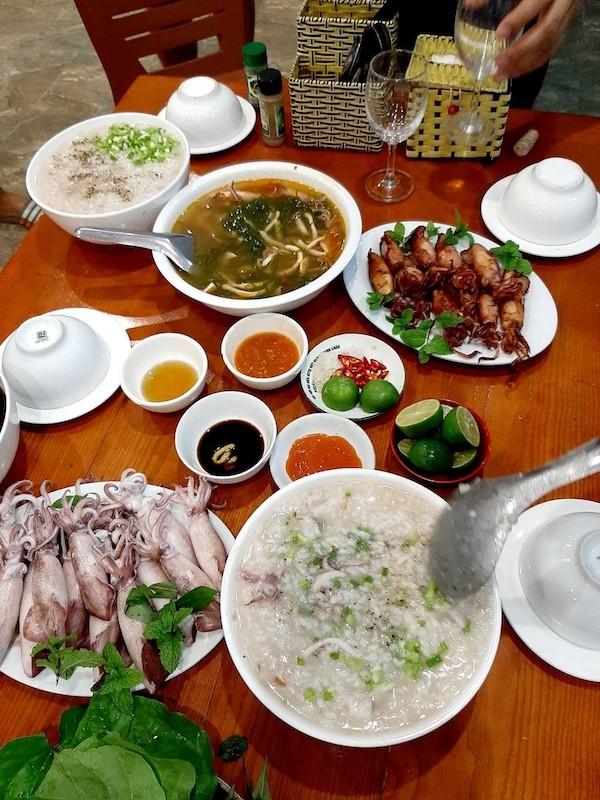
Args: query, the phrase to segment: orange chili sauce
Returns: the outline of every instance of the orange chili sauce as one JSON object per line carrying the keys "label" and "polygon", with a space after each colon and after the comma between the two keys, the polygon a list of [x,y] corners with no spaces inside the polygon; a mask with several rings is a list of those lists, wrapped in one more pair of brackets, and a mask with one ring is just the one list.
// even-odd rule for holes
{"label": "orange chili sauce", "polygon": [[341,436],[317,433],[307,435],[296,440],[291,446],[286,463],[286,472],[292,480],[311,474],[330,469],[362,467],[362,463],[353,446]]}
{"label": "orange chili sauce", "polygon": [[298,361],[300,355],[298,347],[291,338],[277,331],[269,331],[252,334],[241,342],[234,352],[234,366],[240,372],[251,377],[262,378],[268,378],[280,375],[291,369]]}

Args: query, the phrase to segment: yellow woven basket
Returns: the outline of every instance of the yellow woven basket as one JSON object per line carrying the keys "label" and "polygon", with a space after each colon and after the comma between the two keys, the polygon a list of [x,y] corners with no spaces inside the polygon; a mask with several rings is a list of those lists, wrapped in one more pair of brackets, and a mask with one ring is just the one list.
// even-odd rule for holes
{"label": "yellow woven basket", "polygon": [[[386,0],[305,0],[297,19],[298,53],[289,77],[289,87],[291,103],[292,129],[295,142],[300,146],[355,150],[378,151],[383,145],[373,132],[366,117],[364,84],[340,83],[339,77],[356,36],[362,34],[379,9],[383,7]],[[397,39],[397,23],[395,19],[384,23],[389,30],[393,42]]]}
{"label": "yellow woven basket", "polygon": [[489,142],[477,146],[465,148],[449,140],[444,132],[444,126],[452,107],[467,107],[473,94],[474,80],[472,73],[460,64],[441,63],[449,57],[458,58],[452,37],[419,35],[414,49],[428,60],[429,91],[427,107],[421,127],[407,140],[406,153],[409,158],[497,158],[500,154],[507,120],[510,98],[508,82],[498,84],[489,79],[483,82],[479,104],[480,112],[493,121],[494,131]]}
{"label": "yellow woven basket", "polygon": [[[323,77],[331,77],[337,70],[339,74],[356,36],[362,34],[366,27],[373,22],[373,17],[384,5],[385,0],[372,0],[368,3],[364,0],[306,0],[299,13],[297,20],[297,46],[299,55],[308,60],[310,66],[313,70],[318,69]],[[390,32],[393,43],[397,39],[397,17],[392,21],[383,22]]]}
{"label": "yellow woven basket", "polygon": [[307,57],[298,54],[289,77],[289,87],[291,106],[292,133],[296,144],[301,147],[314,147],[378,152],[382,147],[382,142],[374,133],[367,119],[365,107],[365,85],[357,83],[338,83],[339,69],[333,71],[331,79],[327,79],[327,70],[320,64],[312,65]]}

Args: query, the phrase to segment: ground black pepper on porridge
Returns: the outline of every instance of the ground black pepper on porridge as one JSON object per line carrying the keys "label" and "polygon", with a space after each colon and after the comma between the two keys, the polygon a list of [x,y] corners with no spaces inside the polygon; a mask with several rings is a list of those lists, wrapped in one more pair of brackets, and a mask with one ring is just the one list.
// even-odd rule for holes
{"label": "ground black pepper on porridge", "polygon": [[56,209],[67,213],[92,214],[116,211],[143,201],[168,185],[178,175],[183,163],[183,153],[178,141],[163,128],[129,124],[101,126],[87,134],[62,142],[38,168],[36,186],[40,200]]}

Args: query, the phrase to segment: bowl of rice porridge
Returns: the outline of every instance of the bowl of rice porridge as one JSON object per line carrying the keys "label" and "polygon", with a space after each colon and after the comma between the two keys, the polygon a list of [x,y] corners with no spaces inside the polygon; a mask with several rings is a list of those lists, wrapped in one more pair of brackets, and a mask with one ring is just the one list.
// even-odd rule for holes
{"label": "bowl of rice porridge", "polygon": [[496,584],[485,586],[472,596],[455,602],[441,595],[430,575],[428,554],[432,525],[447,503],[432,491],[406,478],[377,470],[342,469],[306,476],[274,493],[251,515],[238,535],[225,567],[221,597],[224,637],[236,668],[251,691],[276,716],[303,733],[328,743],[365,748],[386,746],[416,739],[440,727],[465,707],[481,687],[493,663],[500,637],[501,607]]}
{"label": "bowl of rice porridge", "polygon": [[190,159],[189,145],[183,132],[170,122],[149,114],[133,112],[121,112],[96,117],[75,124],[55,135],[40,148],[29,164],[26,175],[26,187],[30,196],[56,224],[71,234],[80,226],[123,228],[134,230],[150,230],[162,208],[188,182]]}

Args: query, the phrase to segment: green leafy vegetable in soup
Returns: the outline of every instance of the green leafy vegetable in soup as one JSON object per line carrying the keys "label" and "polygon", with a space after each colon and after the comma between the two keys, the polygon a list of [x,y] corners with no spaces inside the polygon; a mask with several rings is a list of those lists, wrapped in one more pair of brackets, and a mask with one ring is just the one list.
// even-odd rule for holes
{"label": "green leafy vegetable in soup", "polygon": [[197,288],[223,297],[245,299],[275,296],[294,290],[314,280],[322,274],[338,259],[344,244],[346,233],[341,213],[328,198],[306,186],[285,180],[263,179],[240,182],[220,188],[197,200],[186,209],[174,225],[174,232],[191,232],[195,238],[194,269],[189,273],[181,273],[183,279]]}

